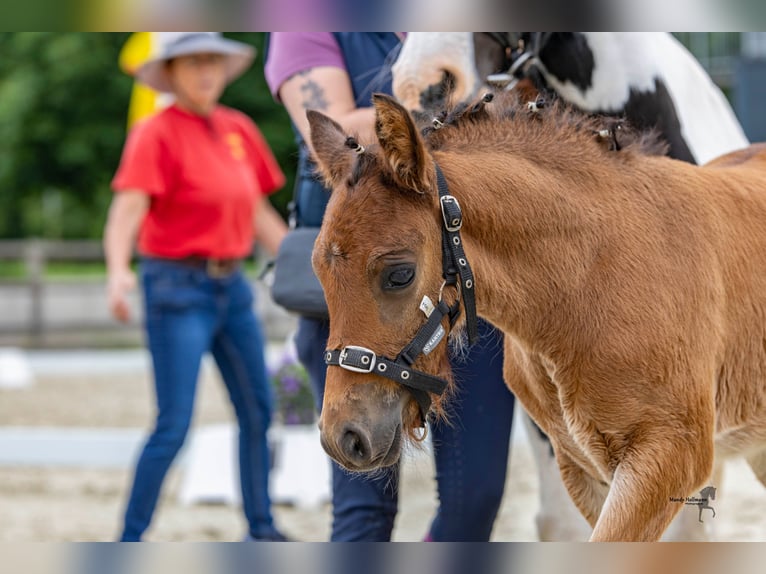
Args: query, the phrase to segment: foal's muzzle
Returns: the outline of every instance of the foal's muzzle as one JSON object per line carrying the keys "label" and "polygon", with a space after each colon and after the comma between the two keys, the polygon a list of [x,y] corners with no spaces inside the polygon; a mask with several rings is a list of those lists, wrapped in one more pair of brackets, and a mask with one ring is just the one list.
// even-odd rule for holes
{"label": "foal's muzzle", "polygon": [[382,391],[370,390],[370,402],[355,401],[353,412],[355,416],[349,419],[341,414],[346,409],[330,404],[324,406],[319,425],[321,433],[320,440],[325,451],[340,464],[351,471],[367,471],[394,464],[398,461],[402,443],[402,400],[391,402],[385,407],[381,408],[382,400],[374,395]]}

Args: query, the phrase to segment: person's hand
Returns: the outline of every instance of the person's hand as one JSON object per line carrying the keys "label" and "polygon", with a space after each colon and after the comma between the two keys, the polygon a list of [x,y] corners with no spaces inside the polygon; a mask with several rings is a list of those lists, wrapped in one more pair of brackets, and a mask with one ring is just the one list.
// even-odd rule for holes
{"label": "person's hand", "polygon": [[127,294],[136,287],[136,278],[134,273],[129,269],[115,271],[110,271],[107,280],[107,293],[109,309],[114,318],[126,324],[130,319],[130,310],[127,299]]}

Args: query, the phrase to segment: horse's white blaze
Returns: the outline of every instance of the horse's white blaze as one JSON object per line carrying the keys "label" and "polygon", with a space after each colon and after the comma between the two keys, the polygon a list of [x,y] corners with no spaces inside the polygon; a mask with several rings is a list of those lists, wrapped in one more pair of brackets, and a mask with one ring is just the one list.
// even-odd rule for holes
{"label": "horse's white blaze", "polygon": [[399,101],[410,110],[420,110],[420,96],[429,86],[441,83],[444,71],[448,71],[454,75],[456,80],[455,95],[458,100],[468,99],[474,92],[479,82],[474,62],[473,32],[414,32],[409,33],[396,62],[392,67],[393,79],[393,91]]}

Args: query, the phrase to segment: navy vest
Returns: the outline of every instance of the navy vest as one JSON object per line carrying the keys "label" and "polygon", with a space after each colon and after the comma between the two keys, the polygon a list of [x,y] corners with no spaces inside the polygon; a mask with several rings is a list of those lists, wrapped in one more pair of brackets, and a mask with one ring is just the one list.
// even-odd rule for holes
{"label": "navy vest", "polygon": [[[392,89],[390,68],[398,55],[400,46],[400,38],[393,32],[379,33],[339,32],[333,34],[340,47],[351,82],[354,96],[357,107],[370,107],[372,103],[372,95],[377,92],[392,94]],[[297,130],[294,129],[299,150],[299,158],[295,192],[297,224],[301,226],[314,227],[320,226],[330,194],[316,174],[315,165],[310,159],[308,150]]]}

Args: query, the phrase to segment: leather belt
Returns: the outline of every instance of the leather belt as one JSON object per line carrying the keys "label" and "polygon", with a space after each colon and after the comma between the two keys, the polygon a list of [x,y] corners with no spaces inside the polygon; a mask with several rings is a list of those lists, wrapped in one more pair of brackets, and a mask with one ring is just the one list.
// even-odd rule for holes
{"label": "leather belt", "polygon": [[209,277],[213,278],[224,278],[229,276],[239,270],[243,260],[240,258],[208,258],[191,256],[177,259],[172,259],[171,261],[197,269],[204,270]]}

